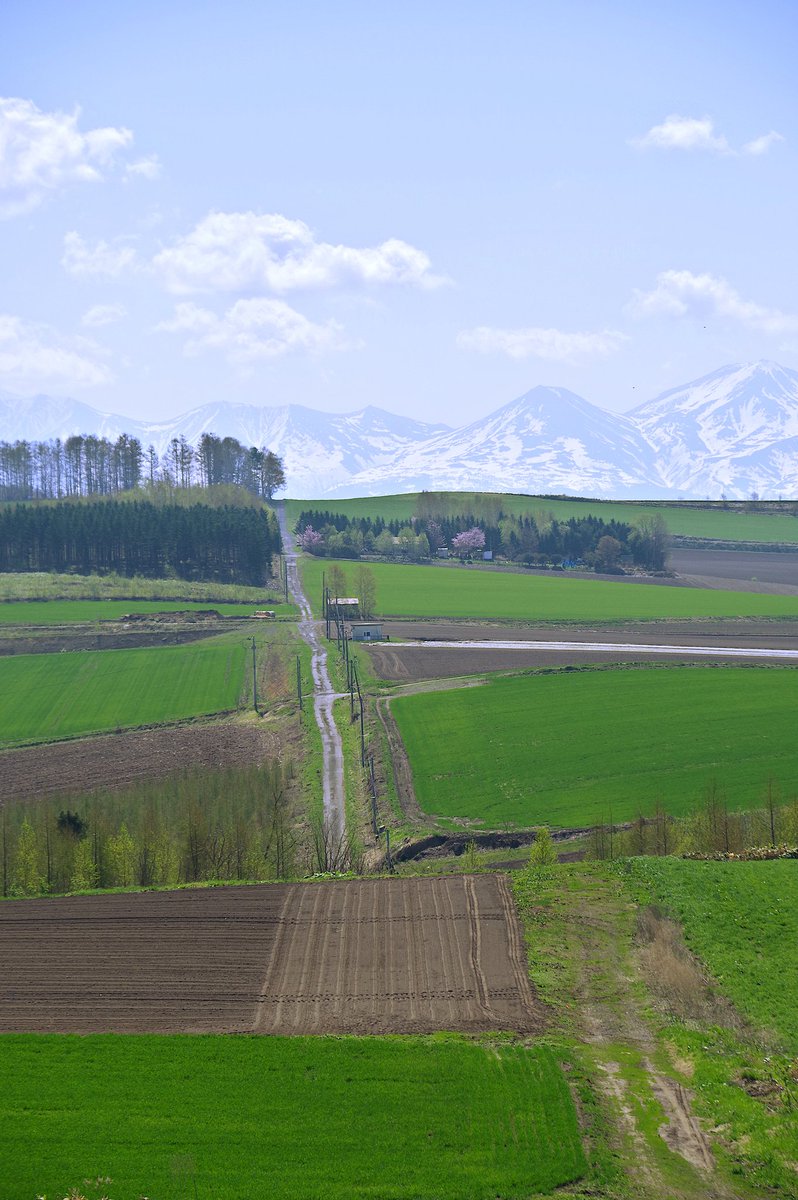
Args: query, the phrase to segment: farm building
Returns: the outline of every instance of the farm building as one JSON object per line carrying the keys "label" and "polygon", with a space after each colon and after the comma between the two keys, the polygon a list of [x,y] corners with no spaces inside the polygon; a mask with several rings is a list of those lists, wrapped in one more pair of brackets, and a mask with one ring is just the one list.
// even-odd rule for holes
{"label": "farm building", "polygon": [[381,641],[383,637],[382,632],[382,626],[381,622],[353,622],[350,626],[350,636],[353,641],[367,642],[372,641]]}
{"label": "farm building", "polygon": [[334,617],[337,609],[343,617],[357,617],[359,614],[359,598],[355,597],[334,597],[330,596],[328,602],[329,616]]}

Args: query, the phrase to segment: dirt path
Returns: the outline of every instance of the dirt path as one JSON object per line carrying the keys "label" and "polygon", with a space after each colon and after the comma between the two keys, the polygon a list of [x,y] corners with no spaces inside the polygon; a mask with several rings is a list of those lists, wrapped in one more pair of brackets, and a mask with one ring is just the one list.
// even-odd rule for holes
{"label": "dirt path", "polygon": [[[572,985],[578,1031],[590,1048],[597,1070],[597,1080],[615,1116],[634,1163],[634,1196],[675,1200],[737,1200],[738,1194],[718,1175],[710,1141],[693,1112],[691,1090],[662,1065],[657,1039],[644,1011],[645,998],[641,995],[639,969],[630,940],[631,904],[610,885],[593,878],[589,887],[576,887],[569,898],[566,934],[578,965]],[[646,1092],[659,1104],[664,1118],[655,1132],[646,1130],[640,1119],[646,1107]],[[681,1169],[667,1167],[651,1145],[652,1134],[659,1137],[685,1164]]]}
{"label": "dirt path", "polygon": [[278,502],[277,513],[283,542],[289,590],[300,611],[299,632],[304,641],[310,646],[312,654],[312,673],[314,684],[314,715],[321,735],[323,756],[323,804],[325,821],[335,843],[341,841],[345,833],[345,801],[342,741],[333,716],[333,703],[337,696],[332,687],[327,666],[327,653],[321,632],[321,623],[314,620],[311,607],[302,587],[297,566],[297,556],[295,539],[289,530],[283,502]]}

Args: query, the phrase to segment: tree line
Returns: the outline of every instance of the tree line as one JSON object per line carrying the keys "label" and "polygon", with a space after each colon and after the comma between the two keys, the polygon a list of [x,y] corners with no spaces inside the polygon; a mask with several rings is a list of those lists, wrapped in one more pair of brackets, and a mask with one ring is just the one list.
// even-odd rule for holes
{"label": "tree line", "polygon": [[234,438],[205,433],[194,446],[183,436],[171,440],[164,454],[159,456],[153,444],[145,449],[137,438],[122,433],[115,441],[93,435],[74,435],[63,440],[0,442],[0,500],[20,501],[74,497],[111,496],[162,483],[177,488],[235,485],[269,501],[286,484],[282,459],[265,447],[247,447]]}
{"label": "tree line", "polygon": [[301,512],[296,524],[300,547],[314,554],[340,558],[354,558],[373,554],[406,561],[418,561],[435,556],[444,547],[464,557],[483,549],[508,560],[532,566],[558,565],[579,563],[600,572],[614,573],[632,565],[662,572],[667,564],[669,535],[664,518],[657,513],[634,524],[602,519],[592,514],[560,520],[545,510],[519,515],[509,514],[496,505],[491,512],[433,513],[428,501],[425,510],[405,522],[374,517],[355,517],[313,508]]}
{"label": "tree line", "polygon": [[759,807],[745,810],[730,810],[725,793],[715,781],[708,784],[698,805],[688,814],[678,817],[671,816],[661,803],[657,803],[652,814],[641,814],[624,828],[614,828],[609,818],[594,826],[589,839],[590,856],[597,859],[610,859],[618,857],[680,855],[742,855],[753,847],[798,846],[798,795],[786,800],[777,781],[769,778],[763,788]]}
{"label": "tree line", "polygon": [[37,507],[20,503],[0,509],[0,572],[55,572],[177,578],[261,586],[271,573],[272,556],[282,548],[276,515],[262,507],[156,505],[147,501],[123,502],[108,500],[93,505],[76,505],[65,501]]}
{"label": "tree line", "polygon": [[100,792],[79,796],[66,796],[37,805],[21,804],[4,807],[1,827],[3,896],[27,896],[114,887],[175,886],[199,881],[287,878],[306,865],[297,863],[298,844],[289,796],[292,768],[275,761],[211,772],[192,769],[166,780],[141,782],[119,793]]}

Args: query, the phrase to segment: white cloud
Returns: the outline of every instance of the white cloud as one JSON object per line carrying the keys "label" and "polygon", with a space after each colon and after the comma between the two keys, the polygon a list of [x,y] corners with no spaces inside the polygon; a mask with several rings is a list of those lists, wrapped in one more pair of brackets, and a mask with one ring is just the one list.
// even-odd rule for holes
{"label": "white cloud", "polygon": [[606,330],[594,333],[584,332],[570,333],[558,330],[535,327],[516,329],[504,329],[483,326],[458,334],[457,343],[459,347],[478,351],[482,353],[502,353],[517,360],[532,357],[554,361],[564,361],[583,356],[606,356],[618,350],[627,337],[618,331]]}
{"label": "white cloud", "polygon": [[222,317],[189,301],[177,305],[174,318],[157,326],[157,330],[189,334],[184,351],[192,356],[207,350],[219,350],[234,364],[245,366],[260,360],[274,358],[295,350],[314,352],[347,348],[341,325],[331,320],[321,324],[314,323],[282,301],[263,298],[238,300]]}
{"label": "white cloud", "polygon": [[[731,146],[726,137],[715,130],[714,121],[708,116],[696,118],[670,114],[661,124],[653,126],[644,136],[631,139],[631,145],[642,150],[653,148],[670,150],[701,151],[722,155],[735,155],[739,153]],[[763,155],[773,143],[784,139],[774,130],[745,144],[741,153],[752,155]]]}
{"label": "white cloud", "polygon": [[157,155],[151,155],[130,163],[125,167],[125,173],[127,178],[136,177],[152,180],[160,176],[162,167],[159,159]]}
{"label": "white cloud", "polygon": [[783,136],[775,131],[771,131],[767,134],[759,137],[747,143],[743,147],[743,153],[750,155],[759,156],[767,152],[774,143],[785,140]]}
{"label": "white cloud", "polygon": [[708,274],[694,274],[689,271],[669,270],[658,275],[655,288],[648,292],[636,290],[630,308],[638,316],[664,315],[677,316],[709,314],[734,320],[751,328],[774,334],[798,331],[798,316],[781,312],[743,299],[726,279]]}
{"label": "white cloud", "polygon": [[120,304],[113,304],[109,305],[96,305],[87,310],[83,315],[81,322],[85,327],[100,327],[114,323],[124,318],[127,314],[126,308]]}
{"label": "white cloud", "polygon": [[300,288],[319,288],[354,282],[380,284],[408,284],[430,289],[446,281],[432,273],[429,257],[422,251],[398,239],[390,239],[372,248],[357,248],[320,242],[306,223],[276,214],[258,214],[251,212],[214,212],[198,223],[190,233],[159,253],[153,262],[169,291],[177,293],[265,290],[281,293]]}
{"label": "white cloud", "polygon": [[42,111],[28,99],[0,97],[0,216],[8,217],[29,211],[42,202],[46,195],[74,182],[96,182],[103,179],[117,157],[133,140],[132,131],[122,127],[106,127],[83,131],[78,128],[80,109],[70,113]]}
{"label": "white cloud", "polygon": [[113,377],[106,364],[100,360],[106,352],[90,339],[79,337],[67,338],[48,326],[28,323],[13,315],[0,314],[0,378],[12,386],[23,387],[36,386],[77,387],[110,382]]}
{"label": "white cloud", "polygon": [[73,276],[100,276],[115,277],[134,265],[137,257],[135,249],[121,238],[111,243],[101,240],[91,246],[74,230],[64,236],[64,251],[61,264]]}

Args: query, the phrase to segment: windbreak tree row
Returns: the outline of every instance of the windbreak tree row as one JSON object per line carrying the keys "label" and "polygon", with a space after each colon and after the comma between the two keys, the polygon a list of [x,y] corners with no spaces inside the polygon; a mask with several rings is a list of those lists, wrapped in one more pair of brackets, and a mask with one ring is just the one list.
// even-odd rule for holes
{"label": "windbreak tree row", "polygon": [[193,447],[184,436],[173,438],[161,456],[152,445],[145,449],[137,438],[122,433],[115,441],[92,435],[74,435],[63,440],[0,442],[0,500],[59,499],[65,497],[109,496],[159,484],[180,488],[235,485],[269,500],[285,483],[282,460],[266,447],[246,447],[235,438],[204,433]]}
{"label": "windbreak tree row", "polygon": [[664,518],[658,513],[634,525],[616,520],[606,521],[592,514],[560,520],[544,509],[518,516],[505,512],[497,504],[488,515],[470,512],[429,515],[429,506],[405,523],[374,517],[354,517],[325,510],[309,509],[302,512],[295,524],[302,548],[313,554],[339,558],[356,558],[365,553],[416,562],[437,554],[444,546],[462,558],[483,550],[525,564],[576,562],[613,574],[623,565],[637,565],[661,571],[666,565],[669,537]]}
{"label": "windbreak tree row", "polygon": [[17,504],[0,511],[0,572],[72,572],[80,574],[120,574],[260,585],[270,576],[272,555],[282,547],[275,514],[263,508],[157,505],[146,502],[124,503],[109,501],[88,506],[65,503],[42,506]]}

